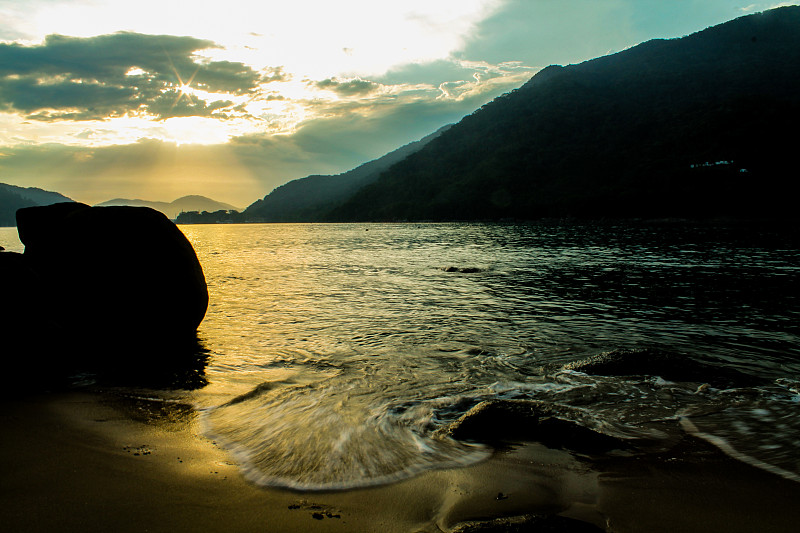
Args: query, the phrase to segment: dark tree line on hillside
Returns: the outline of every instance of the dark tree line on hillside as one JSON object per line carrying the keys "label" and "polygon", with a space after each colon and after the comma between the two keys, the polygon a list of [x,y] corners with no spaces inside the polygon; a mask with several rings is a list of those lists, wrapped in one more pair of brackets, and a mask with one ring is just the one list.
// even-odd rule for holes
{"label": "dark tree line on hillside", "polygon": [[237,223],[248,222],[241,212],[234,210],[218,210],[212,212],[204,211],[200,212],[196,211],[180,212],[175,221],[177,224],[209,224],[232,223]]}
{"label": "dark tree line on hillside", "polygon": [[399,162],[328,215],[328,220],[451,220],[558,217],[640,217],[789,216],[795,212],[792,182],[797,179],[796,149],[800,119],[800,7],[789,7],[742,18],[681,39],[651,41],[617,54],[566,67],[548,67],[521,88],[487,104],[416,153]]}
{"label": "dark tree line on hillside", "polygon": [[24,198],[10,191],[0,188],[0,227],[11,227],[16,225],[15,213],[19,209],[36,205],[33,201]]}
{"label": "dark tree line on hillside", "polygon": [[9,227],[16,226],[16,211],[24,207],[28,207],[40,205],[49,205],[53,203],[68,202],[73,202],[70,198],[55,192],[47,191],[33,187],[23,187],[0,183],[0,227],[4,226]]}

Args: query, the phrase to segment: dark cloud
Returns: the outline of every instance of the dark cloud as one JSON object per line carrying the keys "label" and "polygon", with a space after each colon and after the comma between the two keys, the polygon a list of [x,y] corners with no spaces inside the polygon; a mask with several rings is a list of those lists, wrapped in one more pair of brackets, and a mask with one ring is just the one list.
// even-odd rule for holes
{"label": "dark cloud", "polygon": [[139,34],[123,32],[88,38],[78,38],[55,35],[48,36],[42,45],[30,46],[0,43],[0,109],[25,113],[38,120],[69,120],[100,119],[123,115],[129,112],[143,112],[159,118],[191,115],[192,109],[201,117],[222,109],[221,100],[210,104],[202,103],[195,97],[178,111],[164,102],[176,100],[174,91],[184,84],[213,93],[240,95],[255,93],[262,76],[248,66],[237,62],[204,60],[196,56],[197,52],[217,47],[214,42],[190,37]]}
{"label": "dark cloud", "polygon": [[193,95],[187,94],[183,94],[176,90],[174,90],[161,94],[147,103],[147,108],[148,112],[161,118],[184,117],[194,116],[197,117],[206,117],[227,118],[227,116],[220,111],[233,108],[234,102],[227,100],[223,100],[208,102]]}
{"label": "dark cloud", "polygon": [[398,66],[390,70],[384,75],[376,80],[381,83],[392,84],[426,84],[436,86],[444,82],[458,80],[467,80],[472,78],[474,70],[463,66],[457,62],[450,60],[443,59],[422,63],[411,63]]}
{"label": "dark cloud", "polygon": [[335,78],[330,78],[314,83],[317,88],[331,90],[342,96],[355,96],[368,94],[377,90],[380,88],[380,84],[368,80],[364,80],[357,78],[351,80],[341,81]]}
{"label": "dark cloud", "polygon": [[102,84],[94,81],[84,83],[75,80],[63,79],[40,80],[28,76],[19,78],[11,77],[0,80],[0,109],[7,111],[19,111],[29,114],[29,118],[42,120],[57,116],[63,116],[67,119],[86,119],[111,117],[123,114],[126,110],[138,107],[136,100],[136,92],[133,88]]}

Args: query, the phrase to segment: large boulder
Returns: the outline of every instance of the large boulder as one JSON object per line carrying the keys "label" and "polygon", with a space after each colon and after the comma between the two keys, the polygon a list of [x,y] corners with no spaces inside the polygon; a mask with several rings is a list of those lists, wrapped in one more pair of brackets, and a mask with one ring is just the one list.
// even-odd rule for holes
{"label": "large boulder", "polygon": [[204,274],[193,248],[181,231],[162,213],[146,207],[92,207],[78,203],[65,203],[20,209],[17,213],[17,225],[20,239],[24,245],[25,272],[36,278],[40,295],[36,307],[39,315],[37,327],[46,319],[56,323],[64,331],[60,344],[90,362],[111,360],[120,352],[135,353],[145,359],[165,346],[184,344],[192,341],[208,307],[208,294]]}
{"label": "large boulder", "polygon": [[0,250],[0,364],[5,385],[0,390],[0,395],[13,394],[20,390],[30,388],[30,380],[43,387],[49,387],[57,376],[65,374],[65,361],[61,358],[51,358],[51,354],[58,352],[57,340],[63,336],[63,331],[52,319],[45,301],[40,279],[30,267],[23,254]]}

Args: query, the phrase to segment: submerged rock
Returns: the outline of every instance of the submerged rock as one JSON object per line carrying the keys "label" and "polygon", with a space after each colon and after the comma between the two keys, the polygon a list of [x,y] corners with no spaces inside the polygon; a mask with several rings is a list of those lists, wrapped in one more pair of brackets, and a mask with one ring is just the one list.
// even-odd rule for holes
{"label": "submerged rock", "polygon": [[562,448],[582,453],[602,453],[607,451],[626,447],[625,441],[602,434],[565,418],[551,405],[535,400],[491,400],[479,403],[445,429],[443,433],[458,440],[465,440],[492,444],[517,441],[536,441],[552,448]]}
{"label": "submerged rock", "polygon": [[[202,268],[190,243],[177,227],[163,213],[144,207],[92,207],[78,203],[63,203],[48,206],[24,208],[17,212],[18,233],[26,251],[10,260],[4,258],[2,276],[7,285],[16,277],[14,301],[19,310],[13,313],[30,343],[48,332],[53,323],[60,331],[49,359],[69,358],[77,367],[110,367],[126,372],[147,366],[155,359],[160,363],[171,363],[197,348],[196,331],[207,310],[208,292]],[[122,359],[119,354],[134,355],[136,359]],[[4,338],[13,332],[1,326]]]}
{"label": "submerged rock", "polygon": [[616,350],[599,354],[590,358],[564,365],[563,369],[576,371],[591,375],[612,376],[657,376],[669,381],[706,383],[717,388],[747,387],[764,384],[765,380],[728,368],[712,366],[695,361],[681,354],[651,349],[638,349],[636,350]]}
{"label": "submerged rock", "polygon": [[462,267],[448,266],[446,267],[442,267],[442,271],[450,273],[477,273],[482,272],[482,269],[475,267]]}

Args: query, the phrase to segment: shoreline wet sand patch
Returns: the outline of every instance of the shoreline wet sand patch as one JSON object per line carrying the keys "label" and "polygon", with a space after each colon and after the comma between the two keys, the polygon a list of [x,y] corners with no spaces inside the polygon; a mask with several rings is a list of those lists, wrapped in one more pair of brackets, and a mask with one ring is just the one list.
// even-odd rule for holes
{"label": "shoreline wet sand patch", "polygon": [[566,451],[551,449],[536,443],[512,445],[481,463],[463,468],[431,471],[397,483],[369,488],[335,492],[305,492],[257,487],[245,481],[227,453],[197,432],[196,417],[189,416],[183,427],[165,429],[156,421],[135,420],[98,394],[72,393],[5,401],[1,419],[5,428],[0,461],[4,474],[0,491],[5,528],[19,532],[58,531],[372,531],[391,532],[502,531],[499,524],[525,523],[525,516],[562,517],[560,532],[591,526],[614,532],[664,531],[707,532],[792,531],[800,519],[795,503],[800,497],[800,485],[732,460],[702,441],[691,439],[660,455],[637,457],[610,457],[603,461],[588,462]]}

